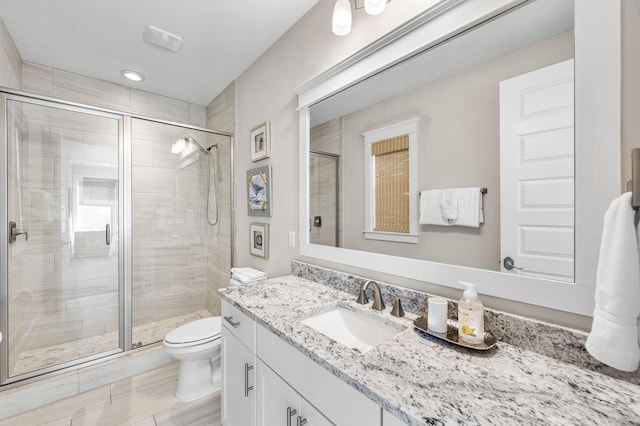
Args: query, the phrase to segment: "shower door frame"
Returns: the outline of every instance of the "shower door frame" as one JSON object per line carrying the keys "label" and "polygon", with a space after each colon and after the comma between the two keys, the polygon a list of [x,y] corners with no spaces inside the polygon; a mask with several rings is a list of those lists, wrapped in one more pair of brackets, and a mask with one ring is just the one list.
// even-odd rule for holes
{"label": "shower door frame", "polygon": [[[125,166],[123,161],[125,145],[125,139],[124,135],[125,123],[123,114],[60,101],[36,97],[17,92],[0,90],[0,117],[3,127],[3,147],[0,151],[1,170],[0,175],[0,186],[4,191],[4,196],[0,203],[0,270],[0,330],[5,337],[8,332],[8,309],[9,305],[8,294],[9,277],[8,264],[8,235],[7,224],[9,219],[8,214],[8,147],[9,139],[7,117],[7,101],[13,101],[84,114],[118,120],[118,241],[124,241],[124,230],[122,225],[125,218],[124,199]],[[118,243],[118,314],[119,348],[80,358],[10,377],[9,372],[8,339],[4,337],[0,345],[0,386],[9,384],[106,357],[119,354],[125,351],[126,342],[124,333],[128,315],[124,308],[122,301],[124,297],[127,279],[124,269],[125,259],[125,244]]]}
{"label": "shower door frame", "polygon": [[[230,158],[230,251],[231,267],[235,266],[234,173],[235,137],[232,133],[126,112],[26,92],[0,86],[0,126],[3,130],[1,140],[4,144],[0,152],[0,186],[4,191],[4,195],[0,201],[0,331],[3,337],[0,343],[0,388],[5,389],[22,383],[48,377],[54,373],[68,371],[102,362],[147,349],[149,347],[132,348],[132,306],[131,302],[132,282],[132,241],[131,237],[132,223],[131,212],[132,176],[132,119],[139,119],[208,133],[229,138]],[[6,334],[8,330],[8,226],[8,141],[7,100],[12,100],[111,118],[118,118],[118,214],[119,298],[119,348],[69,361],[15,376],[9,378],[8,349]]]}

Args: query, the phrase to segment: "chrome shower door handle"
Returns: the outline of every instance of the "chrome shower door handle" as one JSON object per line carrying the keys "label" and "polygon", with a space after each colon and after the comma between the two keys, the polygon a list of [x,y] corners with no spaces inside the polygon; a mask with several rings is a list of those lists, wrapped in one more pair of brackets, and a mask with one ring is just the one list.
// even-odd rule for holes
{"label": "chrome shower door handle", "polygon": [[10,220],[9,225],[9,243],[12,244],[16,242],[17,240],[17,236],[21,235],[25,235],[25,241],[28,241],[28,232],[23,231],[18,229],[17,228],[16,222]]}
{"label": "chrome shower door handle", "polygon": [[254,388],[253,386],[249,386],[249,373],[254,367],[249,365],[248,363],[245,363],[245,397],[249,397],[249,391],[253,390]]}
{"label": "chrome shower door handle", "polygon": [[290,407],[287,407],[287,426],[291,426],[292,425],[291,420],[291,418],[297,414],[297,410]]}
{"label": "chrome shower door handle", "polygon": [[515,266],[515,262],[514,259],[508,256],[503,259],[503,264],[505,269],[509,271],[513,269],[519,270],[523,270],[525,268]]}
{"label": "chrome shower door handle", "polygon": [[106,224],[105,231],[105,237],[106,245],[109,246],[111,242],[111,235],[110,224]]}

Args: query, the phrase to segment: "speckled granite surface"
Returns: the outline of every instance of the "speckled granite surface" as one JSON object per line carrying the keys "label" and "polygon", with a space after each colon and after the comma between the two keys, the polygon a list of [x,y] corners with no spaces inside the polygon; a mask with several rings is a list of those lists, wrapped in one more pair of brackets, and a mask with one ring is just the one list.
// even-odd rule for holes
{"label": "speckled granite surface", "polygon": [[[640,386],[640,370],[633,372],[625,372],[614,369],[594,359],[585,349],[587,333],[489,309],[485,309],[485,330],[489,331],[500,341],[590,370],[623,380]],[[359,287],[366,278],[329,269],[298,261],[292,261],[292,274],[304,278],[356,295]],[[411,301],[410,303],[403,302],[403,307],[407,310],[422,315],[426,314],[427,298],[433,296],[428,294],[409,289],[398,287],[382,282],[378,282],[385,301],[391,300],[395,297],[402,297]],[[457,318],[457,301],[449,300],[449,318]]]}
{"label": "speckled granite surface", "polygon": [[[640,387],[565,363],[501,342],[492,351],[480,352],[451,345],[416,331],[412,325],[413,315],[403,319],[397,319],[389,315],[390,306],[383,312],[375,312],[368,305],[357,305],[352,294],[295,276],[284,276],[237,288],[220,290],[221,297],[232,304],[331,372],[410,425],[453,424],[510,424],[583,425],[640,424]],[[362,353],[347,348],[299,322],[314,313],[335,305],[341,306],[404,325],[407,329],[370,351]]]}

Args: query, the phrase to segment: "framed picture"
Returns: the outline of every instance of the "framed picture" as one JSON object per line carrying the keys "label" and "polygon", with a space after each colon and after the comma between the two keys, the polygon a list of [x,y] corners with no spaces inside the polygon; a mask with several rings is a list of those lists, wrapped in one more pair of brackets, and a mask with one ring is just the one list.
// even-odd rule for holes
{"label": "framed picture", "polygon": [[270,126],[269,122],[265,122],[256,127],[251,130],[251,158],[254,162],[265,158],[269,158],[271,154],[270,149]]}
{"label": "framed picture", "polygon": [[268,224],[260,223],[250,223],[250,254],[261,258],[268,259],[268,246],[269,242],[268,231]]}
{"label": "framed picture", "polygon": [[271,166],[264,166],[247,171],[247,191],[248,213],[251,216],[271,217]]}

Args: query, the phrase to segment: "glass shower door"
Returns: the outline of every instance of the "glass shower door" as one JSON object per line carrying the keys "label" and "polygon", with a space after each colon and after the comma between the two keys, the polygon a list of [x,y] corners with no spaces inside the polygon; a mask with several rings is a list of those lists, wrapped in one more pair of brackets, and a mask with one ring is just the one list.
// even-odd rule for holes
{"label": "glass shower door", "polygon": [[122,350],[120,298],[121,288],[119,228],[121,183],[119,164],[119,148],[123,126],[120,116],[8,95],[4,100],[7,140],[4,167],[4,184],[7,196],[3,212],[6,228],[5,234],[6,284],[2,286],[2,308],[0,318],[3,333],[1,370],[3,382],[10,382]]}

